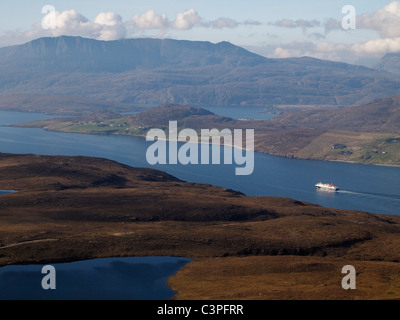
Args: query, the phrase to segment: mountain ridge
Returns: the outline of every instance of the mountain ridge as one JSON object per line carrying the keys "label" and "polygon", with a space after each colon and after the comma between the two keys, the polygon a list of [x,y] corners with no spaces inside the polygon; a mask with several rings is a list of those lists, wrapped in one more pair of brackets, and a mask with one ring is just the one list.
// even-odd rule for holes
{"label": "mountain ridge", "polygon": [[219,105],[232,106],[311,105],[357,105],[400,93],[400,77],[387,72],[349,64],[315,59],[309,57],[277,59],[263,57],[227,42],[217,43],[167,39],[130,39],[111,41],[100,41],[86,38],[61,36],[54,38],[40,38],[22,45],[0,48],[0,70],[3,76],[0,80],[0,95],[20,94],[51,95],[70,95],[132,104],[159,105],[164,103],[179,104],[188,104],[196,106]]}
{"label": "mountain ridge", "polygon": [[270,120],[270,122],[288,129],[308,127],[306,128],[325,130],[345,130],[359,132],[400,132],[400,95],[379,99],[364,105],[347,107],[331,110],[312,110],[310,111],[306,110],[286,113],[276,118]]}
{"label": "mountain ridge", "polygon": [[398,75],[400,74],[400,53],[388,53],[378,61],[379,62],[375,65],[375,69],[383,71],[391,72],[392,73]]}
{"label": "mountain ridge", "polygon": [[14,94],[10,95],[0,95],[0,110],[23,112],[37,112],[56,115],[65,115],[78,116],[101,110],[105,110],[123,113],[128,113],[142,111],[147,107],[135,106],[128,104],[77,96],[53,95],[46,96],[44,95],[22,94]]}
{"label": "mountain ridge", "polygon": [[[215,44],[205,41],[194,41],[167,39],[156,39],[148,38],[126,39],[109,41],[97,40],[79,37],[62,36],[58,37],[44,37],[19,45],[4,48],[0,48],[0,58],[9,58],[13,59],[26,56],[36,63],[44,58],[48,66],[58,71],[71,71],[64,68],[68,67],[75,71],[84,72],[124,72],[139,69],[146,69],[163,68],[175,61],[175,66],[186,67],[195,67],[225,63],[236,65],[243,63],[253,65],[264,62],[267,58],[262,57],[227,42],[220,42]],[[236,53],[238,58],[242,57],[248,59],[228,61],[224,60],[223,54]],[[186,57],[179,53],[180,49],[185,49],[193,54],[197,52],[194,58]],[[63,59],[67,65],[55,65],[56,60]],[[211,52],[211,57],[202,55],[204,51]]]}

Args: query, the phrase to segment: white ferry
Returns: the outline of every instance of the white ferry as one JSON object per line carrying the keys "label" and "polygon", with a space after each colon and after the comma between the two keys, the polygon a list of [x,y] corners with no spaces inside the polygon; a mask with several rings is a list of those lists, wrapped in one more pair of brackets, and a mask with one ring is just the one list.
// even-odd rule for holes
{"label": "white ferry", "polygon": [[320,182],[316,184],[315,187],[320,190],[329,191],[338,191],[339,189],[338,187],[332,184],[327,184]]}

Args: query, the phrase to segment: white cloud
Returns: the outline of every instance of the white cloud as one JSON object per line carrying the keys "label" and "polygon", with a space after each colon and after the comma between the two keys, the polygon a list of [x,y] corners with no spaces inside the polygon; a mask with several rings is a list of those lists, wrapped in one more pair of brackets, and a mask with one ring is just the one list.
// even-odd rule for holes
{"label": "white cloud", "polygon": [[92,23],[85,17],[80,14],[74,10],[68,10],[61,12],[55,12],[56,20],[56,29],[50,31],[54,35],[85,35],[92,36],[100,31],[101,27],[100,25]]}
{"label": "white cloud", "polygon": [[[248,26],[260,25],[261,23],[257,21],[247,21],[241,22],[225,17],[221,17],[215,20],[207,20],[201,17],[195,9],[193,8],[177,13],[174,20],[170,21],[165,13],[158,13],[153,9],[147,11],[142,14],[137,14],[127,21],[122,21],[121,15],[111,12],[103,12],[98,14],[92,22],[74,9],[62,11],[49,12],[47,15],[43,16],[43,20],[34,24],[31,29],[24,31],[10,30],[0,35],[0,46],[10,45],[23,43],[40,37],[65,35],[74,36],[79,36],[101,40],[116,40],[134,35],[138,32],[144,32],[147,30],[160,30],[159,36],[163,36],[169,30],[190,30],[196,27],[205,28],[221,29],[226,28],[236,28],[241,25]],[[51,20],[50,17],[55,19],[55,28],[43,28],[42,21],[47,23]]]}
{"label": "white cloud", "polygon": [[310,41],[296,41],[291,43],[280,46],[274,50],[274,52],[269,56],[277,58],[299,57],[306,56],[335,61],[344,61],[349,53],[349,47],[345,45],[341,44],[334,44],[329,42],[323,41],[325,42],[314,43]]}
{"label": "white cloud", "polygon": [[257,21],[250,20],[244,21],[238,21],[230,18],[222,17],[215,20],[207,20],[202,18],[194,8],[188,10],[177,14],[175,20],[170,25],[171,29],[182,30],[189,30],[195,27],[211,28],[216,29],[221,29],[228,28],[232,29],[241,26],[258,26],[262,24],[261,22]]}
{"label": "white cloud", "polygon": [[308,56],[323,59],[353,63],[360,61],[368,61],[368,65],[373,65],[373,61],[376,61],[387,53],[393,53],[400,52],[400,1],[392,1],[392,2],[369,14],[360,15],[356,17],[356,30],[350,31],[354,34],[359,30],[371,30],[376,31],[378,36],[374,33],[370,33],[376,37],[367,41],[344,44],[333,43],[325,40],[330,32],[335,31],[341,31],[346,32],[342,27],[341,22],[332,18],[323,22],[319,22],[315,20],[299,20],[283,19],[267,24],[284,28],[303,28],[304,31],[309,28],[316,28],[320,27],[322,32],[304,33],[309,39],[314,38],[320,42],[304,41],[296,41],[289,43],[279,45],[272,50],[272,47],[258,48],[259,52],[265,52],[264,56],[282,58],[297,56]]}
{"label": "white cloud", "polygon": [[[357,16],[357,30],[352,30],[349,34],[355,39],[352,44],[347,40],[347,45],[328,42],[332,38],[331,31],[344,32],[341,26],[341,21],[332,18],[324,21],[299,19],[283,19],[263,24],[288,29],[302,29],[306,41],[296,41],[289,43],[270,44],[266,47],[258,47],[257,52],[265,52],[265,56],[276,57],[309,56],[324,59],[352,62],[360,58],[379,58],[387,53],[400,52],[400,1],[394,1],[373,12]],[[27,31],[10,30],[0,35],[0,46],[23,43],[44,36],[57,36],[64,35],[79,36],[103,40],[115,40],[140,34],[146,34],[147,30],[159,30],[157,37],[162,37],[168,32],[190,30],[194,28],[221,29],[233,29],[242,26],[258,26],[263,23],[256,21],[240,21],[226,17],[222,17],[212,20],[208,20],[201,16],[193,7],[184,11],[176,13],[175,18],[169,19],[165,13],[159,13],[152,9],[140,14],[135,14],[129,21],[123,21],[120,15],[112,12],[100,12],[92,22],[74,9],[54,13],[56,29],[44,29],[40,21],[36,23]],[[358,30],[372,30],[370,40],[361,42],[354,37]],[[43,18],[49,20],[49,14]],[[338,40],[338,34],[334,35]]]}
{"label": "white cloud", "polygon": [[351,45],[339,44],[332,43],[327,41],[316,42],[305,40],[299,40],[277,46],[266,43],[262,46],[252,46],[247,48],[255,53],[271,58],[282,58],[301,57],[306,56],[324,60],[327,60],[372,66],[376,64],[377,58],[369,55],[365,56],[356,54]]}
{"label": "white cloud", "polygon": [[210,25],[213,28],[219,29],[226,28],[234,28],[238,27],[240,23],[232,19],[226,18],[221,18],[223,17],[211,22]]}
{"label": "white cloud", "polygon": [[321,24],[321,22],[317,20],[308,20],[300,19],[296,20],[288,19],[282,19],[268,24],[270,25],[287,28],[310,28],[319,27]]}
{"label": "white cloud", "polygon": [[112,12],[106,12],[98,14],[94,21],[94,23],[107,26],[115,26],[121,23],[122,23],[122,19],[119,15]]}
{"label": "white cloud", "polygon": [[191,29],[197,25],[202,25],[201,23],[202,19],[199,15],[196,10],[192,8],[188,10],[181,13],[177,13],[176,16],[175,20],[171,25],[173,29],[183,30],[187,30]]}
{"label": "white cloud", "polygon": [[356,43],[351,47],[351,51],[358,56],[366,56],[368,55],[376,57],[380,57],[388,53],[393,53],[400,52],[400,1],[393,1],[369,15],[365,14],[357,17],[357,28],[377,31],[380,37],[376,39],[374,39],[361,43]]}
{"label": "white cloud", "polygon": [[163,29],[168,28],[169,24],[169,21],[167,16],[165,13],[161,14],[157,14],[154,10],[149,10],[143,14],[133,16],[132,21],[127,23],[138,29],[144,30],[149,29]]}
{"label": "white cloud", "polygon": [[215,29],[232,28],[236,28],[242,25],[251,26],[262,24],[257,21],[246,21],[242,22],[232,19],[224,17],[221,17],[215,20],[207,20],[202,18],[194,8],[189,9],[189,10],[176,14],[176,18],[170,25],[171,29],[182,30],[189,30],[195,27],[211,28]]}
{"label": "white cloud", "polygon": [[108,12],[106,13],[100,13],[95,19],[94,24],[100,26],[99,34],[96,38],[99,40],[117,40],[125,37],[127,33],[127,29],[122,20],[121,16],[112,12]]}
{"label": "white cloud", "polygon": [[[93,23],[75,10],[67,10],[62,12],[55,12],[55,19],[56,29],[42,29],[41,23],[36,23],[32,28],[32,29],[20,34],[19,38],[25,38],[26,40],[30,40],[44,36],[59,36],[64,35],[75,36],[79,36],[98,39],[99,40],[116,40],[125,37],[127,31],[120,15],[110,12],[105,12],[98,14]],[[47,19],[46,15],[43,19]]]}
{"label": "white cloud", "polygon": [[391,38],[379,39],[372,40],[362,43],[357,43],[352,46],[351,49],[354,53],[360,56],[367,55],[372,55],[376,57],[380,57],[388,53],[393,53],[400,52],[400,36],[395,38]]}
{"label": "white cloud", "polygon": [[357,27],[364,29],[370,29],[378,31],[382,38],[389,38],[400,37],[400,2],[394,1],[389,4],[369,15],[362,15],[357,18]]}
{"label": "white cloud", "polygon": [[332,31],[343,30],[341,21],[336,20],[332,18],[330,18],[324,23],[325,33],[328,33]]}
{"label": "white cloud", "polygon": [[[356,17],[356,29],[361,29],[374,30],[378,32],[381,38],[387,38],[400,37],[400,1],[393,1],[386,5],[370,14],[366,14],[360,15]],[[336,20],[331,18],[324,23],[326,33],[327,32],[342,30],[341,21]]]}

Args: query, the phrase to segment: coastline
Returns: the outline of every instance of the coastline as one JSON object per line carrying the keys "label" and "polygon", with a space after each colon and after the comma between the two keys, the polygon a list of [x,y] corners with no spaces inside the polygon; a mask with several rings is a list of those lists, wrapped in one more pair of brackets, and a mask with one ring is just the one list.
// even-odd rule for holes
{"label": "coastline", "polygon": [[[322,161],[327,162],[339,162],[353,164],[358,164],[380,166],[400,168],[400,165],[387,164],[373,163],[367,163],[352,161],[331,159],[331,160],[324,159],[320,158],[300,157],[294,155],[290,156],[287,156],[276,153],[268,153],[256,148],[252,150],[245,147],[239,147],[236,145],[232,145],[232,147],[240,150],[247,151],[253,151],[256,153],[267,155],[271,155],[284,158],[288,158],[302,160]],[[23,124],[17,124],[7,125],[5,126],[13,127],[32,128],[41,129],[50,132],[55,132],[77,134],[97,135],[112,136],[122,136],[138,138],[142,138],[146,140],[146,135],[140,134],[130,134],[110,132],[106,133],[102,132],[77,132],[58,130],[52,130],[44,127],[36,126],[26,126],[22,123]],[[202,142],[201,139],[197,139],[201,141],[194,142],[192,143],[201,144],[207,144],[206,142]],[[187,141],[172,140],[174,142],[184,143]],[[158,139],[161,141],[165,141],[169,142],[171,140],[167,138],[168,139]],[[208,145],[212,145],[212,141],[209,141]],[[220,144],[221,148],[224,144]],[[198,138],[200,136],[195,136]]]}
{"label": "coastline", "polygon": [[391,167],[400,168],[400,165],[383,164],[369,163],[365,163],[352,161],[338,160],[322,160],[320,161],[325,161],[340,162],[354,164],[369,165],[378,166]]}
{"label": "coastline", "polygon": [[[115,293],[118,292],[119,299],[126,299],[133,294],[133,300],[141,300],[145,299],[156,300],[162,299],[171,300],[178,294],[168,283],[169,278],[174,276],[188,264],[192,262],[193,259],[177,256],[116,256],[113,255],[105,257],[95,257],[87,259],[73,259],[66,261],[53,261],[49,260],[38,263],[22,263],[4,265],[0,267],[0,280],[5,274],[15,273],[16,276],[10,275],[6,280],[23,289],[26,284],[25,292],[17,293],[17,299],[35,299],[42,298],[43,291],[38,287],[32,287],[30,283],[24,283],[24,274],[28,272],[30,277],[34,272],[38,272],[44,265],[52,265],[57,273],[69,270],[79,270],[80,274],[83,272],[92,272],[95,268],[98,270],[90,282],[96,281],[99,291],[93,296],[88,286],[81,286],[85,284],[75,280],[78,278],[72,272],[68,271],[64,275],[63,280],[68,279],[68,284],[65,282],[57,293],[57,297],[52,297],[52,293],[45,296],[51,299],[55,298],[70,299],[71,292],[75,291],[79,291],[82,299],[93,299],[97,300],[96,296],[100,295],[100,299],[116,298]],[[100,273],[106,273],[114,278],[121,276],[127,281],[136,285],[130,290],[125,283],[126,289],[117,291],[101,280],[106,274],[101,275]],[[119,268],[112,267],[116,263],[123,263],[125,272],[120,273]],[[3,292],[2,297],[4,299],[12,298],[9,293]],[[136,280],[137,278],[146,279],[143,283]],[[127,278],[127,273],[131,274]],[[82,267],[73,267],[73,265]]]}
{"label": "coastline", "polygon": [[[168,276],[167,283],[176,294],[170,299],[207,299],[215,297],[220,299],[273,299],[276,290],[281,292],[278,298],[289,299],[295,294],[317,294],[321,297],[331,298],[338,283],[334,275],[341,277],[340,267],[350,262],[361,269],[361,277],[371,273],[378,278],[386,270],[391,270],[389,281],[400,279],[400,266],[397,254],[400,216],[379,215],[353,210],[333,209],[286,198],[264,197],[250,197],[229,192],[224,188],[181,181],[151,169],[135,168],[104,159],[87,157],[9,155],[1,158],[3,168],[20,164],[16,174],[9,170],[2,170],[2,185],[21,192],[6,196],[7,207],[2,206],[0,227],[2,245],[13,245],[0,249],[0,264],[18,264],[22,261],[33,264],[61,261],[87,260],[87,258],[164,256],[187,257],[193,261],[173,275]],[[400,291],[389,296],[375,287],[360,286],[358,293],[362,296],[388,298],[400,296]],[[127,180],[116,179],[112,185],[104,179],[117,172]],[[290,286],[282,288],[275,280],[290,279]],[[340,296],[351,300],[352,296],[345,296],[339,285]],[[16,178],[22,175],[26,178],[23,183]],[[319,281],[326,286],[316,286],[314,281]],[[174,279],[179,279],[180,285],[176,287]],[[162,218],[159,209],[164,207]],[[99,186],[99,176],[103,182]]]}

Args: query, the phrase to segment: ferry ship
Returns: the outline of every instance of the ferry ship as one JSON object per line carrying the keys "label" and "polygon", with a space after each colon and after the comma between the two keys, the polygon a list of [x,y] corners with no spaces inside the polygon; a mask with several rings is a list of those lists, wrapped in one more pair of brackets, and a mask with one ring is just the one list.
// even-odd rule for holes
{"label": "ferry ship", "polygon": [[320,182],[315,185],[315,186],[318,190],[331,191],[338,191],[339,189],[338,187],[332,184],[327,184]]}

